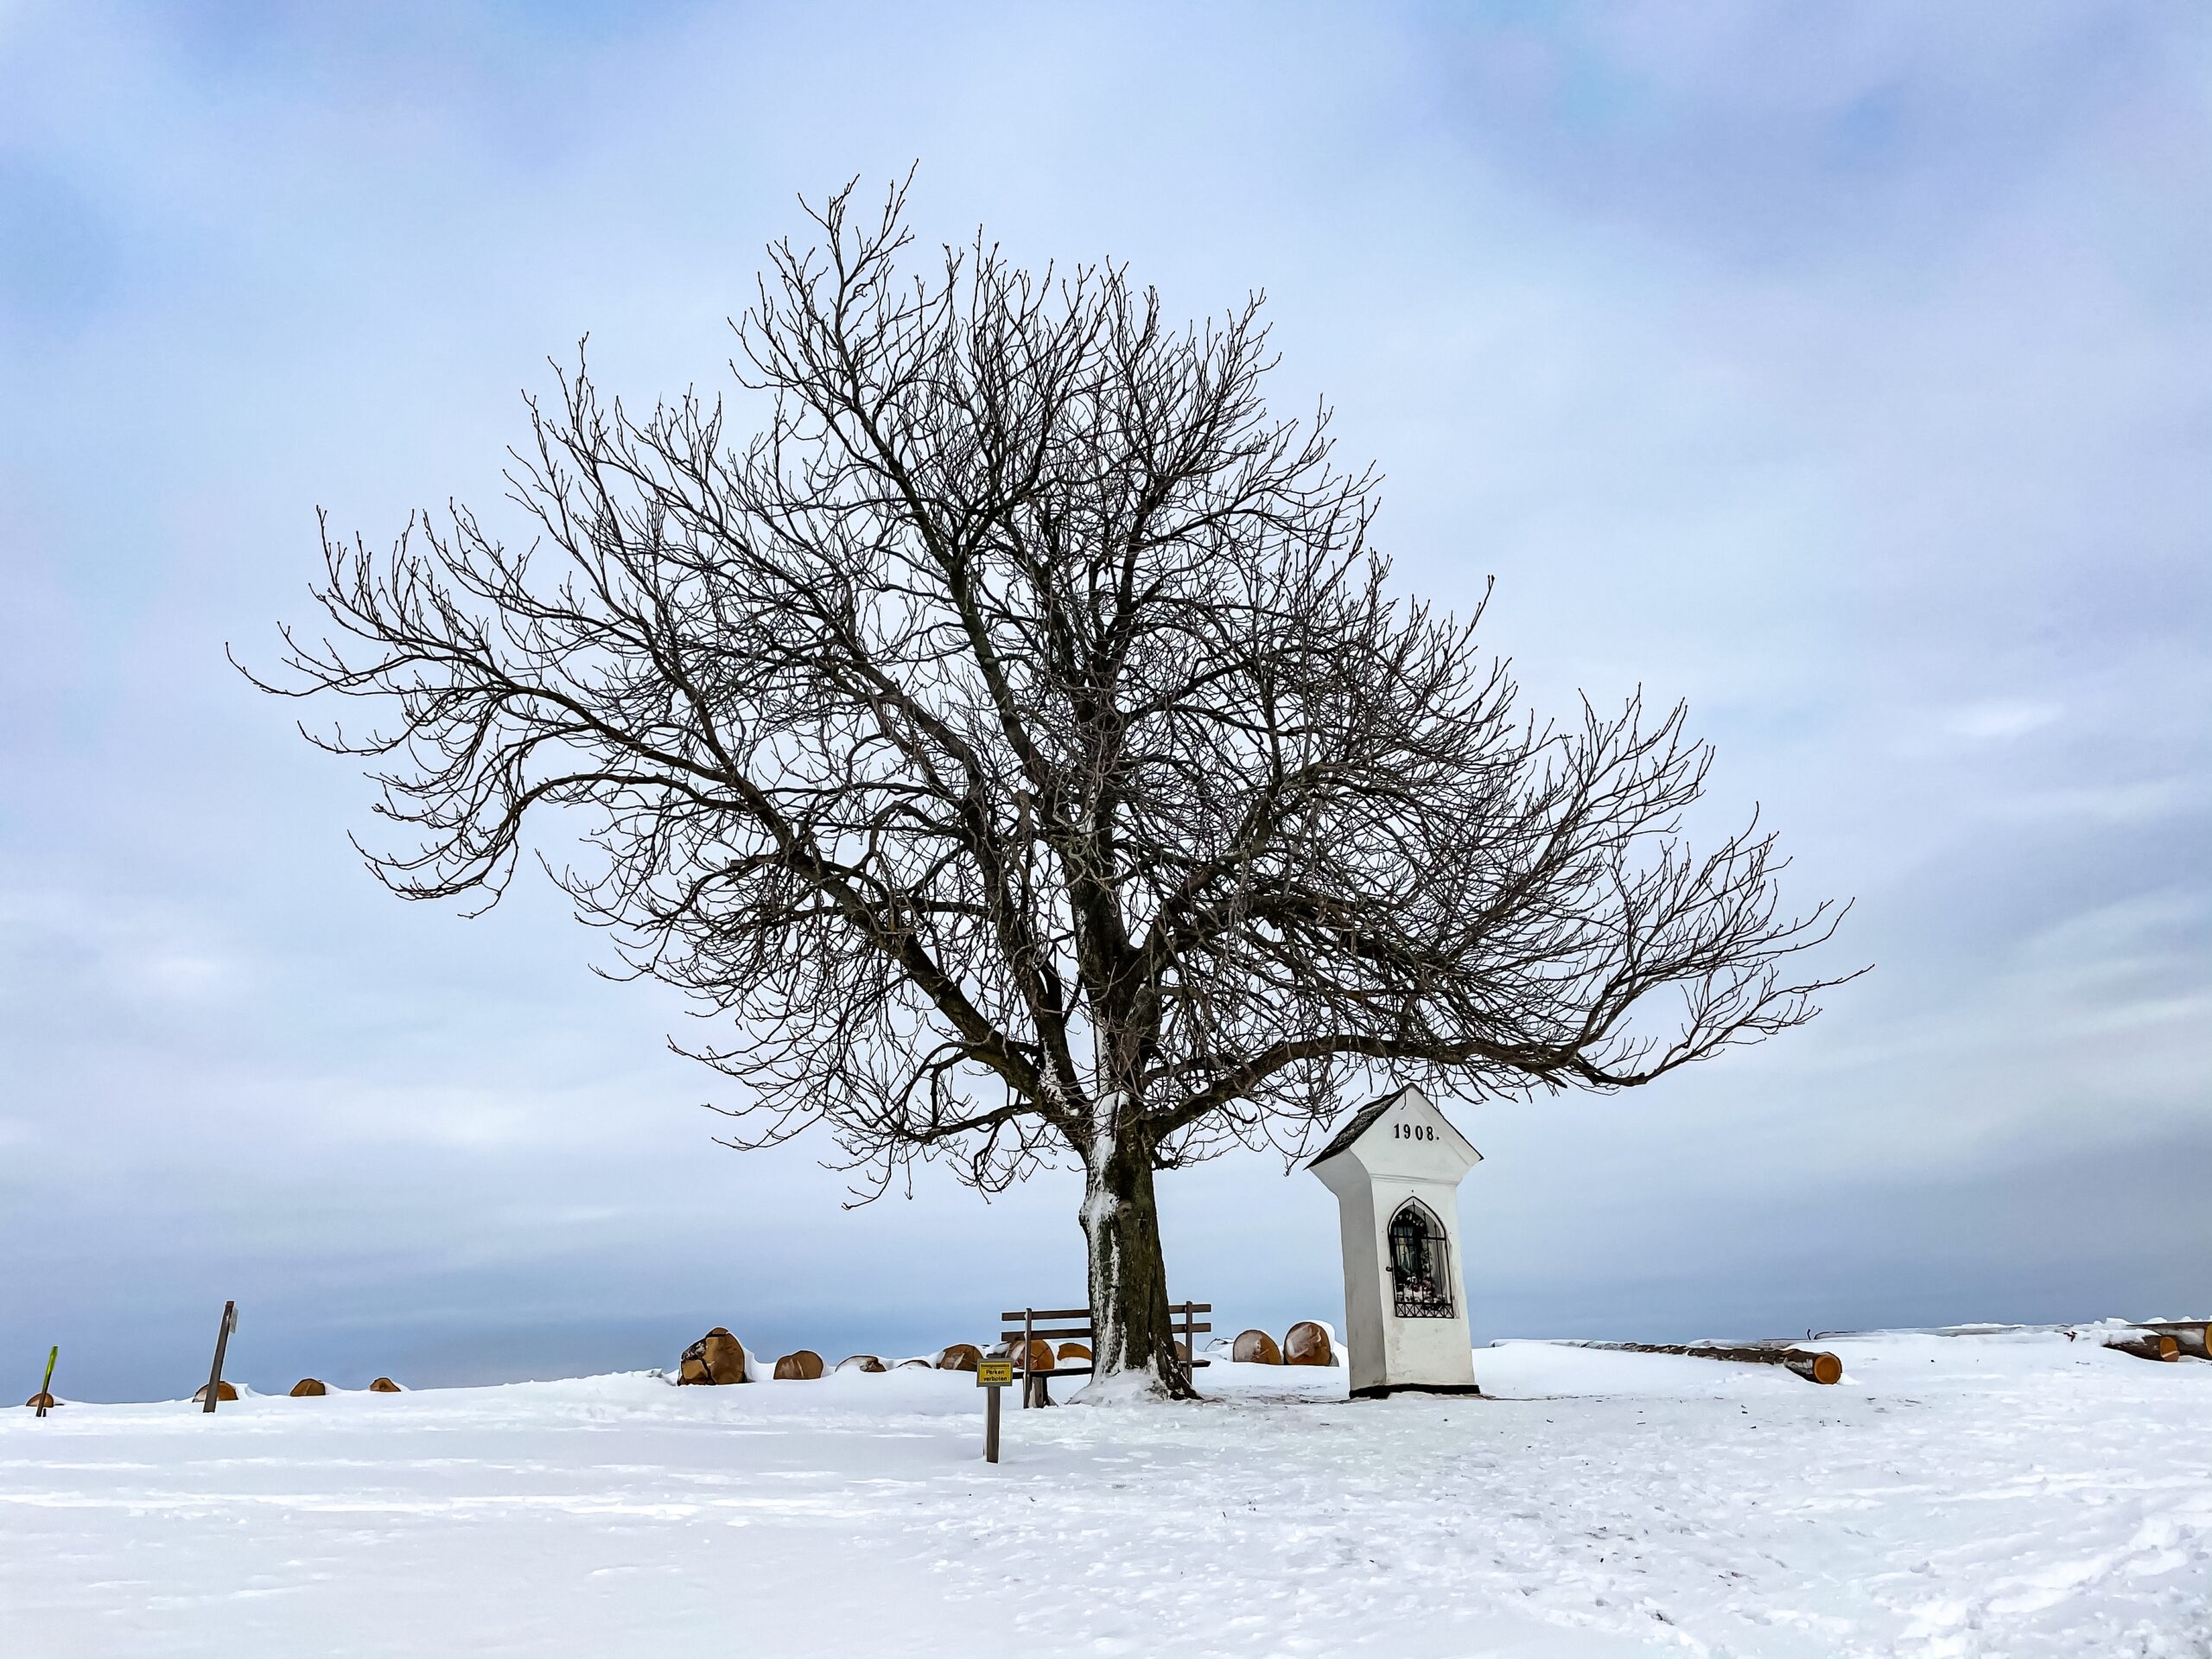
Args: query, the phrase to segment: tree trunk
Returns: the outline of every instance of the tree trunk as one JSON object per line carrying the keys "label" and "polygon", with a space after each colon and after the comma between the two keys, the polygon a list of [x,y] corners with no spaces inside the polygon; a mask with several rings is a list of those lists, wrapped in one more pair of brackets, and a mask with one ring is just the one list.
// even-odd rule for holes
{"label": "tree trunk", "polygon": [[1195,1398],[1187,1370],[1177,1360],[1167,1295],[1149,1148],[1125,1142],[1104,1149],[1086,1166],[1086,1194],[1081,1217],[1088,1242],[1090,1290],[1096,1376],[1135,1373],[1148,1376],[1155,1391],[1168,1398]]}

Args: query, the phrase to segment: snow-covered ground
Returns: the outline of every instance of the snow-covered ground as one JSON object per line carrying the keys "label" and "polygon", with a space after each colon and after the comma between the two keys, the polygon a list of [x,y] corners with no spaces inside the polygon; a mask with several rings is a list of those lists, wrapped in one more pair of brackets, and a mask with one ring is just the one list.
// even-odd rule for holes
{"label": "snow-covered ground", "polygon": [[980,1397],[969,1376],[918,1371],[683,1390],[642,1375],[406,1395],[247,1399],[208,1418],[180,1403],[0,1413],[0,1654],[10,1656],[630,1655],[855,1653],[1921,1656],[2212,1656],[2212,1363],[2154,1364],[2040,1332],[1986,1337],[1887,1335],[1827,1343],[1847,1364],[1842,1385],[1821,1389],[1776,1369],[1518,1344],[1477,1351],[1478,1376],[1497,1397],[1345,1402],[1341,1372],[1215,1365],[1204,1405],[1007,1411],[1004,1463],[982,1464]]}

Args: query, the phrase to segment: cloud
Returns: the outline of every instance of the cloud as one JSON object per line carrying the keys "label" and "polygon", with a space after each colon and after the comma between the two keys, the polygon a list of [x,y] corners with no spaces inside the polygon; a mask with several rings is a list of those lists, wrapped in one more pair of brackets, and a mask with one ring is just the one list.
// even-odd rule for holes
{"label": "cloud", "polygon": [[1989,700],[1967,704],[1951,710],[1942,721],[1943,729],[1953,735],[1979,741],[2018,739],[2060,720],[2064,710],[2051,703],[2022,700]]}
{"label": "cloud", "polygon": [[111,236],[90,199],[67,178],[19,157],[0,157],[0,314],[12,315],[22,333],[71,333],[99,308],[117,278],[117,255]]}

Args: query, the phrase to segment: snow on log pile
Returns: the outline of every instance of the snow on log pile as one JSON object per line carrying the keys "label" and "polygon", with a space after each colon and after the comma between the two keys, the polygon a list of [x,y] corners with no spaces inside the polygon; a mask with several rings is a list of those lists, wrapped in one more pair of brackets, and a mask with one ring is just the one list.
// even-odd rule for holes
{"label": "snow on log pile", "polygon": [[252,1391],[212,1417],[181,1402],[0,1413],[0,1653],[232,1655],[499,1651],[565,1656],[707,1649],[741,1629],[748,1651],[1045,1649],[1178,1655],[1509,1652],[1522,1659],[1671,1654],[1926,1659],[2201,1659],[2212,1613],[2212,1363],[2148,1363],[2057,1330],[1828,1336],[1847,1381],[1814,1389],[1775,1366],[1517,1342],[1475,1352],[1485,1399],[1414,1396],[1351,1404],[1343,1369],[1216,1363],[1197,1405],[1012,1413],[1001,1465],[983,1465],[975,1378],[923,1367],[755,1387],[674,1389],[655,1376],[292,1400]]}

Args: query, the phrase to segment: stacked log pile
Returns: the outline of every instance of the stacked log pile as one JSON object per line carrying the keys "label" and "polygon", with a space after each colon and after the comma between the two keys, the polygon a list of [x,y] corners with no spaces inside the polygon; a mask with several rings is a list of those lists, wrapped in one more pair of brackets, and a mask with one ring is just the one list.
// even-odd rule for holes
{"label": "stacked log pile", "polygon": [[677,1379],[678,1385],[730,1385],[747,1382],[745,1351],[741,1343],[725,1327],[715,1327],[685,1350],[680,1358]]}
{"label": "stacked log pile", "polygon": [[2212,1325],[2205,1321],[2134,1321],[2111,1319],[2088,1324],[2045,1325],[1974,1325],[1941,1328],[1933,1334],[1955,1337],[2000,1336],[2042,1331],[2063,1335],[2069,1341],[2084,1341],[2158,1363],[2172,1363],[2185,1356],[2208,1358],[2207,1340],[2212,1334]]}
{"label": "stacked log pile", "polygon": [[2145,1324],[2146,1330],[2168,1335],[2175,1338],[2180,1355],[2199,1358],[2212,1358],[2212,1321],[2152,1321]]}
{"label": "stacked log pile", "polygon": [[2114,1351],[2158,1362],[2173,1363],[2180,1357],[2180,1343],[2175,1336],[2161,1330],[2147,1329],[2134,1332],[2101,1333],[2101,1345]]}
{"label": "stacked log pile", "polygon": [[1828,1351],[1803,1350],[1789,1344],[1765,1344],[1732,1345],[1714,1344],[1675,1344],[1586,1341],[1563,1344],[1603,1351],[1676,1355],[1736,1363],[1777,1364],[1819,1384],[1832,1385],[1840,1381],[1843,1372],[1840,1357]]}
{"label": "stacked log pile", "polygon": [[1256,1328],[1246,1329],[1225,1344],[1217,1341],[1213,1345],[1217,1351],[1225,1345],[1231,1363],[1275,1365],[1334,1366],[1340,1363],[1329,1327],[1317,1321],[1300,1321],[1292,1325],[1279,1342],[1268,1332]]}
{"label": "stacked log pile", "polygon": [[[2036,1334],[2060,1335],[2070,1341],[2082,1341],[2158,1363],[2172,1363],[2183,1357],[2212,1358],[2212,1320],[2130,1320],[2109,1319],[2085,1324],[2015,1325],[1981,1324],[1904,1329],[1893,1333],[1929,1335],[1956,1338],[2002,1338]],[[1835,1331],[1819,1333],[1823,1337],[1844,1337],[1871,1333]]]}

